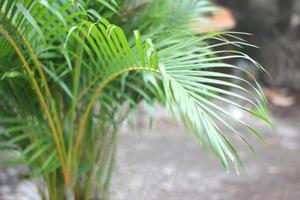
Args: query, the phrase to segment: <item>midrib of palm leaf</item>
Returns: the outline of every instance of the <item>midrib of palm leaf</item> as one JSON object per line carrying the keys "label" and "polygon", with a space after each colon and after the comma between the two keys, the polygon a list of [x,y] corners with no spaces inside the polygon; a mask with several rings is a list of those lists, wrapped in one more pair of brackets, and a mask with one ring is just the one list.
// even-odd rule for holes
{"label": "midrib of palm leaf", "polygon": [[[53,137],[55,141],[60,155],[62,167],[65,168],[65,151],[64,142],[63,142],[61,129],[59,123],[57,113],[55,118],[53,118],[49,109],[46,101],[38,84],[36,79],[33,75],[33,73],[30,67],[21,51],[17,45],[7,32],[3,27],[4,26],[0,26],[0,30],[6,37],[11,44],[13,46],[22,62],[23,62],[24,66],[30,77],[34,87],[42,108],[46,115],[49,122],[49,124],[51,128],[51,132],[53,133]],[[48,87],[47,80],[46,82],[45,76],[42,70],[39,62],[35,56],[32,50],[30,48],[30,53],[33,57],[33,59],[43,81],[46,88],[47,95],[51,98],[52,96]],[[50,110],[55,112],[55,109]]]}
{"label": "midrib of palm leaf", "polygon": [[[129,45],[122,30],[118,27],[109,25],[95,24],[88,22],[82,22],[80,26],[76,26],[76,29],[70,29],[74,32],[78,30],[86,40],[87,39],[88,43],[83,43],[83,38],[76,37],[83,46],[83,50],[86,51],[90,58],[94,55],[90,53],[89,43],[91,45],[97,55],[100,56],[102,51],[109,51],[109,54],[115,58],[116,62],[101,62],[98,66],[97,61],[93,61],[94,66],[88,65],[84,65],[90,67],[95,67],[95,70],[100,71],[100,76],[98,76],[93,80],[84,88],[82,93],[76,99],[78,104],[85,94],[89,92],[90,88],[94,85],[96,85],[95,91],[92,91],[91,96],[84,113],[81,118],[77,136],[76,137],[76,143],[73,150],[69,150],[73,153],[73,163],[78,155],[81,143],[85,133],[86,124],[89,116],[93,109],[98,97],[99,97],[106,86],[121,75],[133,71],[151,71],[157,73],[159,73],[155,51],[150,41],[147,41],[146,46],[146,55],[140,52],[144,52],[141,45],[141,39],[138,33],[136,33],[136,41],[139,54],[139,58],[135,57],[130,46]],[[139,67],[137,63],[143,63]]]}

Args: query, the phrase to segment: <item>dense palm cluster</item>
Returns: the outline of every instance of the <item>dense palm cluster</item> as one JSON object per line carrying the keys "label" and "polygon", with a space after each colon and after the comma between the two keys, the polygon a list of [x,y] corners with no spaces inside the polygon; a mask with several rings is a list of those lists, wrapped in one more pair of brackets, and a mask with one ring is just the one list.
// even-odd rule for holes
{"label": "dense palm cluster", "polygon": [[[261,68],[259,64],[241,52],[219,49],[228,44],[238,46],[249,45],[238,37],[239,33],[211,33],[207,34],[195,33],[191,24],[201,23],[202,16],[214,11],[214,7],[205,1],[192,0],[62,0],[0,0],[0,131],[1,151],[10,152],[10,158],[1,164],[23,164],[28,166],[29,177],[43,177],[37,179],[42,199],[106,199],[114,160],[118,128],[142,100],[150,106],[157,102],[167,107],[174,116],[194,131],[196,137],[203,146],[209,145],[228,170],[228,158],[235,163],[240,163],[236,149],[228,140],[225,131],[235,134],[248,144],[248,140],[229,124],[235,120],[260,138],[256,130],[245,122],[235,117],[214,100],[234,106],[268,123],[265,98],[258,84],[245,69],[241,69],[252,80],[248,80],[217,70],[221,68],[239,69],[225,60],[245,59],[253,63],[254,67]],[[243,85],[236,85],[230,80],[239,80]],[[238,89],[239,93],[232,92],[230,88]],[[248,103],[241,104],[241,100]]]}

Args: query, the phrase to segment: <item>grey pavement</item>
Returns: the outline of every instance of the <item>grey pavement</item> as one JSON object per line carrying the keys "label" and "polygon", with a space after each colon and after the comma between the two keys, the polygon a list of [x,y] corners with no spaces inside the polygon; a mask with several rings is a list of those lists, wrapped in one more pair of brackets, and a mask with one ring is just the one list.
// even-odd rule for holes
{"label": "grey pavement", "polygon": [[[167,115],[161,107],[157,107],[153,127],[149,131],[143,108],[135,116],[136,128],[132,129],[125,125],[120,133],[115,170],[112,180],[112,185],[110,194],[111,200],[296,200],[300,199],[300,108],[296,106],[288,109],[272,108],[272,120],[275,126],[271,128],[256,120],[251,119],[234,110],[231,112],[253,124],[263,133],[266,144],[261,143],[247,132],[236,126],[243,134],[248,136],[256,151],[256,157],[235,137],[230,138],[238,147],[244,167],[238,176],[233,165],[229,174],[225,172],[220,163],[211,152],[202,149],[191,132],[186,130]],[[20,181],[15,177],[22,168],[0,170],[0,200],[38,200],[37,192],[32,181]]]}

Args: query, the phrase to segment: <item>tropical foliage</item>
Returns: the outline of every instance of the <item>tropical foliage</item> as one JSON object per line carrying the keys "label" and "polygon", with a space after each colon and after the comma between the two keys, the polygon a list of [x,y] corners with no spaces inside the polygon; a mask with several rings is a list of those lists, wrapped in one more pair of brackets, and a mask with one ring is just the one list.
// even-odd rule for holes
{"label": "tropical foliage", "polygon": [[[118,128],[142,100],[152,106],[157,102],[167,107],[176,118],[184,122],[187,128],[191,128],[199,142],[204,146],[208,144],[227,170],[229,159],[236,163],[240,163],[236,148],[228,141],[225,131],[235,134],[248,144],[248,140],[230,124],[235,121],[246,127],[260,138],[256,130],[245,122],[232,115],[215,99],[227,105],[232,105],[268,123],[265,98],[260,87],[247,71],[224,61],[236,59],[245,59],[253,63],[256,68],[261,66],[243,53],[231,50],[222,50],[223,46],[230,44],[238,48],[248,44],[239,38],[239,34],[230,32],[202,34],[193,32],[191,24],[197,22],[201,23],[201,17],[215,10],[208,2],[199,0],[63,0],[0,0],[0,124],[1,128],[0,139],[1,150],[12,153],[9,160],[2,160],[2,164],[22,164],[28,166],[28,177],[42,177],[37,179],[42,199],[106,199],[115,155]],[[219,68],[241,70],[250,80],[223,72]],[[242,84],[234,84],[231,80],[239,80]],[[238,89],[238,93],[231,92],[230,88]]]}

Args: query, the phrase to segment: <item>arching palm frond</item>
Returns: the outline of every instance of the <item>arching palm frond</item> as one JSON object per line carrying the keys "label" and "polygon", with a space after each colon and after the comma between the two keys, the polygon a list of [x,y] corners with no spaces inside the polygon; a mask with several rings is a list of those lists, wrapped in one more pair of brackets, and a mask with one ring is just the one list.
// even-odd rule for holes
{"label": "arching palm frond", "polygon": [[[207,140],[215,153],[220,159],[228,170],[227,156],[234,162],[239,162],[239,158],[236,150],[231,144],[218,124],[222,124],[229,131],[237,135],[248,144],[247,140],[230,124],[235,123],[239,123],[246,127],[260,139],[262,139],[257,131],[246,122],[239,119],[223,107],[223,104],[233,106],[252,115],[253,117],[258,118],[270,124],[266,107],[266,101],[263,93],[254,78],[250,80],[246,80],[240,77],[214,70],[218,68],[229,68],[242,70],[246,75],[250,73],[241,69],[234,65],[225,63],[224,60],[235,59],[244,59],[253,62],[254,67],[262,67],[246,55],[240,52],[227,50],[217,51],[212,50],[214,45],[209,45],[209,40],[215,38],[219,40],[223,40],[222,34],[204,35],[197,37],[192,37],[185,33],[179,33],[177,37],[166,38],[163,40],[165,44],[161,44],[159,54],[161,58],[161,69],[168,106],[185,122],[187,126],[193,129],[201,144],[205,145]],[[246,87],[235,84],[233,80],[238,80],[245,83]],[[244,42],[240,41],[232,41],[229,43],[238,45]],[[251,106],[244,106],[245,102]],[[237,93],[231,89],[236,89]],[[225,40],[224,44],[228,43]],[[217,103],[218,101],[224,104]]]}

